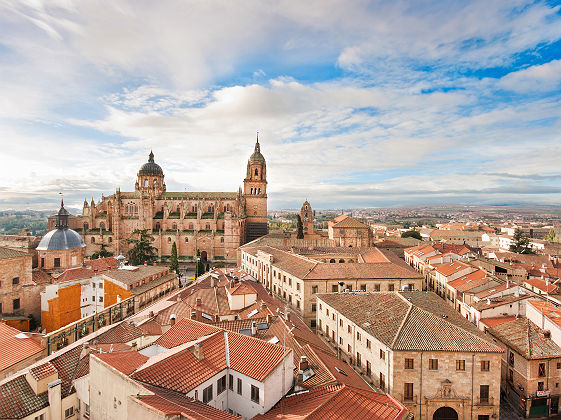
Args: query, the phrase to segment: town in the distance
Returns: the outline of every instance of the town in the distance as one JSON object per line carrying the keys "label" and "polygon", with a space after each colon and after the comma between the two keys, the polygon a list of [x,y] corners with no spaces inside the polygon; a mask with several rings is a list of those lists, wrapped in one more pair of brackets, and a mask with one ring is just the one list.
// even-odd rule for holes
{"label": "town in the distance", "polygon": [[34,220],[19,232],[8,232],[6,227],[17,215],[3,211],[0,243],[0,419],[61,420],[66,419],[387,419],[482,420],[558,416],[561,391],[561,212],[556,206],[537,208],[461,205],[379,209],[315,210],[312,190],[297,210],[268,210],[266,144],[248,142],[248,162],[241,189],[229,192],[173,192],[166,189],[165,168],[158,164],[158,150],[146,151],[147,159],[130,178],[130,189],[84,201],[82,210],[72,214],[61,199],[60,209],[43,220],[44,233]]}

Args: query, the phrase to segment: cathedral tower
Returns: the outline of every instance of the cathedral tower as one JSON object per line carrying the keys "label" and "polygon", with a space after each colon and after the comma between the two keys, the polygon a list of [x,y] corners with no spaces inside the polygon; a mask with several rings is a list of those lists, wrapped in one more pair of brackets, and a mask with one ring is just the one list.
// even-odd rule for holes
{"label": "cathedral tower", "polygon": [[154,160],[154,155],[152,151],[150,151],[148,162],[142,165],[138,173],[138,178],[135,187],[135,191],[148,192],[152,192],[155,196],[159,196],[166,191],[166,186],[164,180],[164,174],[162,169]]}
{"label": "cathedral tower", "polygon": [[303,227],[303,231],[304,235],[309,234],[315,234],[314,227],[314,218],[313,211],[309,202],[306,200],[303,204],[301,208],[300,216],[302,221]]}
{"label": "cathedral tower", "polygon": [[267,194],[266,189],[267,185],[266,174],[266,164],[265,159],[260,151],[260,145],[257,137],[254,152],[250,157],[247,164],[247,173],[244,182],[244,195],[246,206],[246,243],[253,240],[268,233],[267,208]]}

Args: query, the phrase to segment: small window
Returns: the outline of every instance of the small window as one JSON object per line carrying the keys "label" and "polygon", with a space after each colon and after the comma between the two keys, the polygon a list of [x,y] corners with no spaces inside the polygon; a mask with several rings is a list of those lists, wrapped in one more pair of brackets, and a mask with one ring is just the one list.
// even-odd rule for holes
{"label": "small window", "polygon": [[514,366],[515,357],[513,352],[510,352],[509,355],[509,364],[510,366]]}
{"label": "small window", "polygon": [[429,359],[429,370],[438,370],[438,359]]}
{"label": "small window", "polygon": [[112,243],[113,240],[111,236],[108,238],[109,243]]}
{"label": "small window", "polygon": [[242,380],[243,379],[239,378],[237,380],[237,394],[242,395]]}
{"label": "small window", "polygon": [[234,379],[232,374],[229,374],[229,385],[228,383],[229,390],[233,391],[234,389]]}
{"label": "small window", "polygon": [[207,403],[213,399],[213,386],[211,385],[209,386],[203,390],[203,403]]}
{"label": "small window", "polygon": [[405,360],[405,364],[404,368],[407,369],[414,369],[414,359],[410,358],[406,358]]}
{"label": "small window", "polygon": [[490,369],[490,361],[481,361],[481,371],[489,371]]}
{"label": "small window", "polygon": [[61,266],[60,258],[54,258],[54,267],[56,268]]}
{"label": "small window", "polygon": [[217,380],[217,395],[218,395],[225,391],[226,387],[226,375],[223,375],[222,377]]}
{"label": "small window", "polygon": [[388,291],[394,291],[394,286],[393,284],[389,284],[388,287]]}
{"label": "small window", "polygon": [[347,328],[348,332],[348,334],[352,334],[352,328],[350,324],[349,324]]}
{"label": "small window", "polygon": [[16,277],[12,279],[12,285],[18,285],[19,283],[19,277]]}
{"label": "small window", "polygon": [[316,285],[314,286],[312,286],[312,294],[314,294],[318,293],[318,286]]}
{"label": "small window", "polygon": [[332,285],[332,292],[336,293],[337,291],[338,293],[338,285],[334,284],[336,285]]}
{"label": "small window", "polygon": [[95,237],[91,237],[91,242],[92,244],[95,243]]}
{"label": "small window", "polygon": [[538,376],[541,377],[545,377],[546,375],[545,363],[540,363],[538,367]]}
{"label": "small window", "polygon": [[103,287],[103,282],[100,282],[99,284],[99,288],[102,289]]}
{"label": "small window", "polygon": [[251,400],[254,402],[259,403],[259,388],[253,385],[251,385]]}
{"label": "small window", "polygon": [[65,418],[68,418],[73,416],[74,414],[74,407],[72,406],[65,410]]}
{"label": "small window", "polygon": [[360,286],[360,290],[365,291],[366,291],[366,284],[361,284]]}
{"label": "small window", "polygon": [[311,304],[311,310],[312,312],[316,312],[316,304]]}
{"label": "small window", "polygon": [[187,237],[185,237],[185,243],[188,243],[189,241]]}
{"label": "small window", "polygon": [[357,331],[356,336],[357,340],[360,341],[361,339],[361,335],[359,331]]}
{"label": "small window", "polygon": [[489,385],[480,385],[480,402],[483,403],[488,403],[489,401]]}
{"label": "small window", "polygon": [[20,309],[20,299],[18,298],[13,300],[13,310],[17,310]]}
{"label": "small window", "polygon": [[101,304],[103,301],[103,296],[99,296],[98,300]]}
{"label": "small window", "polygon": [[381,348],[380,350],[380,359],[385,360],[385,350],[384,352]]}
{"label": "small window", "polygon": [[557,369],[561,369],[561,362],[557,362]]}
{"label": "small window", "polygon": [[366,345],[367,349],[371,349],[371,342],[368,338],[366,341]]}
{"label": "small window", "polygon": [[456,371],[465,371],[465,360],[456,360]]}

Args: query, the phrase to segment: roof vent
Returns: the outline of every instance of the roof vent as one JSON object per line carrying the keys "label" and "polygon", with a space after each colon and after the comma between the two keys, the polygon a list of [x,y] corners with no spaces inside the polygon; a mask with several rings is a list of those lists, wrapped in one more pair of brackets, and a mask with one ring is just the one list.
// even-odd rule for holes
{"label": "roof vent", "polygon": [[448,317],[448,315],[443,314],[442,317],[443,319],[447,319]]}
{"label": "roof vent", "polygon": [[548,339],[551,338],[551,331],[549,330],[545,330],[544,333],[544,338]]}

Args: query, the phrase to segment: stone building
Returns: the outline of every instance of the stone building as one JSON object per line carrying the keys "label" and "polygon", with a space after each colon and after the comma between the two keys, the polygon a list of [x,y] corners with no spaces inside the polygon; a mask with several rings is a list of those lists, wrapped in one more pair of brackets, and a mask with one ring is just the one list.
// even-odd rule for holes
{"label": "stone building", "polygon": [[306,199],[301,208],[300,215],[303,227],[304,238],[307,235],[315,235],[314,220],[314,214],[310,204]]}
{"label": "stone building", "polygon": [[317,296],[318,309],[317,314],[318,331],[326,337],[338,350],[341,357],[351,363],[372,383],[402,402],[418,420],[469,419],[487,420],[498,418],[500,402],[500,377],[502,349],[432,292],[412,292],[370,293],[345,293],[321,294]]}
{"label": "stone building", "polygon": [[62,200],[60,209],[55,216],[55,229],[49,231],[41,240],[36,249],[38,254],[39,264],[40,268],[47,270],[61,270],[81,266],[84,259],[84,252],[85,244],[80,235],[74,230],[69,228],[69,218],[70,214],[65,208]]}
{"label": "stone building", "polygon": [[[82,214],[71,218],[71,227],[82,233],[86,246],[86,255],[99,251],[101,243],[116,255],[123,254],[132,246],[127,241],[135,229],[147,229],[154,239],[153,245],[157,248],[158,256],[163,259],[170,257],[172,244],[176,243],[179,259],[185,261],[193,260],[199,249],[203,260],[216,260],[235,261],[237,247],[268,233],[266,162],[260,151],[260,145],[257,139],[253,153],[248,160],[244,188],[234,192],[169,192],[166,188],[163,169],[154,161],[154,153],[150,153],[148,162],[141,166],[133,192],[123,192],[118,188],[114,194],[103,198],[97,203],[84,201]],[[55,223],[54,217],[50,217],[49,226]]]}
{"label": "stone building", "polygon": [[341,215],[328,222],[328,236],[333,242],[334,246],[341,247],[368,247],[372,246],[373,239],[373,235],[370,227],[366,224],[346,215]]}
{"label": "stone building", "polygon": [[267,290],[297,312],[312,328],[316,326],[316,293],[338,292],[340,289],[372,291],[387,291],[408,289],[413,290],[421,290],[423,281],[422,276],[394,254],[377,248],[331,247],[290,247],[249,244],[240,248],[242,269],[262,283]]}

